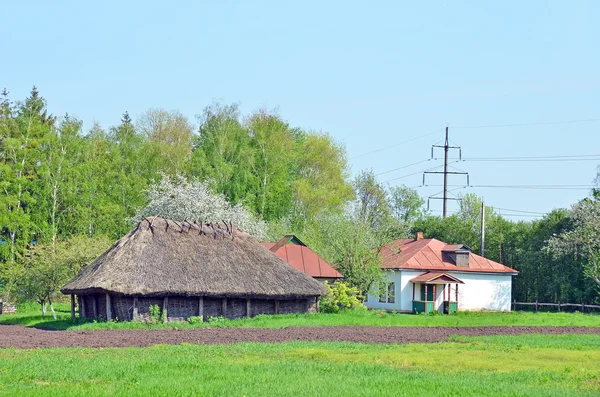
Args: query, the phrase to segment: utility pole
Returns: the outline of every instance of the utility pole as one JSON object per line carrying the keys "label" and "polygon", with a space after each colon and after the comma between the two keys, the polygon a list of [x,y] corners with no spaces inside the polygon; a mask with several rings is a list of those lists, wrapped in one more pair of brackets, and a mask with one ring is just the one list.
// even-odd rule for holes
{"label": "utility pole", "polygon": [[482,201],[481,216],[481,256],[484,257],[485,255],[485,205]]}
{"label": "utility pole", "polygon": [[448,171],[448,159],[449,149],[458,149],[459,153],[459,162],[462,158],[462,151],[460,147],[456,146],[449,146],[449,139],[448,126],[445,129],[445,140],[443,146],[437,145],[432,145],[431,152],[431,159],[434,159],[434,148],[444,148],[444,171],[425,171],[423,174],[423,184],[425,187],[425,178],[426,174],[443,174],[443,197],[428,197],[428,210],[429,208],[429,200],[434,199],[443,200],[443,218],[447,217],[448,200],[460,200],[460,198],[452,198],[448,197],[448,175],[451,174],[466,175],[467,181],[467,185],[469,185],[469,175],[467,172],[457,171],[459,172],[452,171]]}
{"label": "utility pole", "polygon": [[444,156],[444,180],[443,185],[444,183],[443,190],[444,188],[443,195],[443,218],[446,218],[447,214],[447,199],[448,191],[447,187],[448,175],[448,154],[449,150],[448,133],[448,127],[446,127],[445,132]]}

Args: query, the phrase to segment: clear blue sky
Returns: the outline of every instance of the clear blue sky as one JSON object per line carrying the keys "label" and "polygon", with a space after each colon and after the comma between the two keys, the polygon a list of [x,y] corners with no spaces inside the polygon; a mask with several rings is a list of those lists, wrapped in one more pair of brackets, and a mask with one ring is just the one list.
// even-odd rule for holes
{"label": "clear blue sky", "polygon": [[[452,128],[462,126],[529,123],[600,118],[600,1],[478,1],[398,2],[311,1],[297,2],[230,1],[212,2],[191,1],[57,2],[14,1],[3,4],[0,71],[0,86],[8,88],[13,99],[23,99],[35,83],[55,115],[72,114],[84,120],[87,129],[96,120],[106,127],[117,124],[125,109],[134,117],[152,106],[179,110],[192,119],[213,101],[240,102],[245,113],[264,107],[275,110],[294,126],[327,132],[347,146],[353,174],[367,167],[379,173],[429,158],[431,144],[443,139],[441,128],[450,126],[451,140],[463,147],[463,157],[480,157],[600,154],[600,121],[496,128]],[[571,162],[464,162],[455,166],[470,172],[472,185],[591,185],[599,161]],[[539,212],[569,205],[587,194],[587,190],[531,190],[470,187],[456,192],[475,192],[496,207]],[[431,161],[379,176],[382,182],[439,164]],[[362,155],[439,129],[439,133],[368,155]],[[416,186],[421,185],[421,174],[390,182]],[[441,187],[418,188],[423,196],[436,193]],[[431,209],[441,210],[441,202],[435,201]],[[463,183],[458,176],[450,184]]]}

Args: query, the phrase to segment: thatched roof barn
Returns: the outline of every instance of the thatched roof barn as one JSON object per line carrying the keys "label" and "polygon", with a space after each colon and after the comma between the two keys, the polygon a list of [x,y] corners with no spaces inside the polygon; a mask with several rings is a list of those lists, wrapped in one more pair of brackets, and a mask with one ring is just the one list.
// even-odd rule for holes
{"label": "thatched roof barn", "polygon": [[157,305],[162,309],[162,316],[171,319],[185,319],[192,316],[214,316],[237,317],[268,313],[282,313],[305,312],[317,309],[319,297],[326,292],[325,287],[305,274],[295,269],[273,253],[263,247],[249,235],[233,228],[231,224],[222,223],[216,224],[177,222],[157,217],[151,217],[143,220],[131,231],[63,287],[62,293],[71,294],[73,303],[77,294],[79,300],[80,316],[128,320],[150,317],[150,306]]}

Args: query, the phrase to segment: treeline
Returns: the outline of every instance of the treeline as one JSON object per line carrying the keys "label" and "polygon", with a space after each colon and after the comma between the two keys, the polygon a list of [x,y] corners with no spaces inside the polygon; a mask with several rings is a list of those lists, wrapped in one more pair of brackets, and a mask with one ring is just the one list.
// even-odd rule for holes
{"label": "treeline", "polygon": [[[0,282],[6,285],[34,274],[40,276],[14,288],[42,290],[41,297],[28,296],[42,302],[52,295],[43,285],[52,284],[55,292],[62,281],[130,229],[134,218],[160,206],[161,186],[169,186],[166,193],[180,202],[202,196],[214,203],[223,202],[205,191],[206,186],[233,206],[241,205],[266,227],[266,233],[272,241],[288,233],[296,233],[328,261],[337,264],[348,281],[365,293],[380,277],[377,249],[393,239],[411,236],[417,231],[449,243],[464,243],[479,253],[481,199],[473,195],[464,196],[458,213],[444,219],[425,212],[423,199],[412,188],[383,186],[371,171],[364,171],[352,180],[344,147],[327,135],[292,127],[275,114],[260,110],[244,117],[236,105],[213,105],[204,109],[194,124],[179,112],[152,108],[134,120],[125,111],[119,125],[107,128],[95,123],[87,132],[82,129],[82,121],[67,115],[59,118],[48,114],[46,103],[35,87],[24,101],[12,101],[5,89],[0,100]],[[528,301],[599,302],[598,286],[584,273],[590,264],[589,257],[547,250],[548,242],[554,235],[576,230],[572,210],[556,210],[539,220],[531,222],[514,222],[501,217],[489,207],[486,211],[486,257],[519,270],[513,290],[514,298]]]}
{"label": "treeline", "polygon": [[298,228],[322,211],[341,207],[352,198],[352,189],[348,179],[348,166],[344,148],[327,135],[292,128],[277,116],[261,110],[243,119],[236,105],[224,106],[215,105],[204,109],[197,131],[186,117],[179,113],[157,109],[146,111],[135,123],[126,111],[119,125],[106,129],[95,123],[89,131],[82,131],[82,121],[67,115],[59,118],[48,114],[46,102],[35,87],[23,102],[12,102],[5,89],[0,104],[0,176],[2,183],[0,222],[1,229],[0,260],[6,262],[18,261],[32,244],[54,243],[58,239],[78,235],[119,237],[129,230],[131,217],[146,204],[148,187],[165,175],[204,179],[233,204],[242,204],[268,222],[285,217]]}

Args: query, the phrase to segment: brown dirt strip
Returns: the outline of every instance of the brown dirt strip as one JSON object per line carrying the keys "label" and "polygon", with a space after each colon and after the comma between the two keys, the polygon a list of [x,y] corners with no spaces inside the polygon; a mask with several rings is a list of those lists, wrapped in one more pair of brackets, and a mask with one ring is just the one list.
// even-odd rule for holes
{"label": "brown dirt strip", "polygon": [[433,343],[443,341],[454,335],[468,336],[538,334],[600,334],[600,327],[556,327],[500,326],[478,327],[388,327],[366,326],[306,327],[290,327],[283,329],[237,328],[226,328],[166,330],[104,330],[82,331],[53,331],[36,329],[18,325],[0,325],[0,348],[44,348],[67,347],[90,347],[95,348],[108,347],[147,346],[159,344],[178,344],[182,343],[201,344],[229,344],[243,342],[329,341],[345,341],[349,342],[399,344],[410,343]]}

